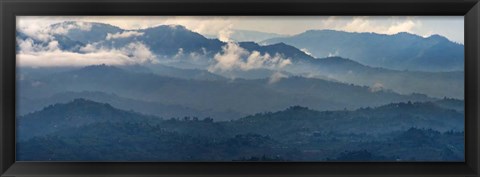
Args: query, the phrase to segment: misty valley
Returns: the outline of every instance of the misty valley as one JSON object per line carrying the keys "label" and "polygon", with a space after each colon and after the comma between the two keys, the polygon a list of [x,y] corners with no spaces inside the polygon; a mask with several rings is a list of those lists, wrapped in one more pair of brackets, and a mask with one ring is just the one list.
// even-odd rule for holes
{"label": "misty valley", "polygon": [[128,30],[102,23],[67,21],[50,25],[45,39],[36,37],[25,30],[17,30],[17,111],[17,160],[22,161],[336,161],[464,161],[464,46],[439,35],[424,37],[404,32],[393,34],[362,33],[331,30],[308,30],[296,35],[285,35],[235,29],[228,40],[200,34],[180,25],[161,25],[142,29]]}

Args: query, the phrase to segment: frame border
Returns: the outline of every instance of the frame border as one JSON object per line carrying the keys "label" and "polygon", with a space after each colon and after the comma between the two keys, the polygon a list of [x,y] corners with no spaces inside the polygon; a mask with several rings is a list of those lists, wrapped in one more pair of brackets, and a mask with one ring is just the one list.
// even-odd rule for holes
{"label": "frame border", "polygon": [[[480,96],[479,92],[480,60],[479,46],[480,42],[480,5],[479,0],[344,0],[231,0],[227,1],[217,0],[100,0],[0,0],[0,53],[1,57],[0,62],[1,71],[0,78],[0,168],[0,176],[123,176],[127,175],[136,176],[253,176],[380,176],[429,176],[470,177],[479,176],[480,165],[479,161],[480,147],[480,123],[478,115]],[[102,163],[98,162],[15,162],[15,35],[16,27],[14,18],[19,15],[101,15],[239,15],[374,15],[441,15],[463,15],[465,19],[465,142],[465,162],[443,162],[437,163],[405,162],[397,163],[393,162],[385,163],[375,162],[359,163],[349,162],[345,163],[325,162],[190,162],[129,163],[115,162]]]}

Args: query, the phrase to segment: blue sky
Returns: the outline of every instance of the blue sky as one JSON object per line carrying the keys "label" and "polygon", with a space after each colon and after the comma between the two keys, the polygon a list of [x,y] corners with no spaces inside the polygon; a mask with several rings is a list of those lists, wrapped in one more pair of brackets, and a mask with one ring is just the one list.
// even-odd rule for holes
{"label": "blue sky", "polygon": [[35,32],[46,28],[47,25],[64,21],[74,21],[97,22],[106,23],[126,29],[135,29],[146,28],[159,25],[182,25],[201,34],[217,36],[221,38],[228,37],[233,29],[240,29],[282,34],[292,35],[313,29],[330,29],[354,32],[372,32],[386,34],[394,34],[400,32],[408,32],[427,37],[433,34],[438,34],[444,36],[453,41],[463,44],[464,38],[464,16],[285,16],[201,16],[151,16],[147,17],[137,16],[129,16],[125,17],[119,16],[80,16],[74,17],[46,16],[40,17],[30,16],[28,17],[17,17],[18,28],[29,33],[35,34]]}

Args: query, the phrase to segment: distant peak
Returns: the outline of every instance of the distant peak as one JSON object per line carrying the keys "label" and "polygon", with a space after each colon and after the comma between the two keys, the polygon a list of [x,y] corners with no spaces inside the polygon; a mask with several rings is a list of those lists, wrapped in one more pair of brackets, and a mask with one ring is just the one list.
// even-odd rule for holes
{"label": "distant peak", "polygon": [[77,28],[84,30],[90,30],[90,28],[95,27],[102,27],[113,28],[118,30],[122,30],[120,27],[105,23],[93,22],[75,21],[63,21],[65,22],[56,23],[49,26],[55,28],[63,27],[67,29],[72,28],[68,26],[74,26]]}
{"label": "distant peak", "polygon": [[413,35],[413,34],[406,32],[398,32],[397,35]]}
{"label": "distant peak", "polygon": [[51,25],[55,27],[61,26],[70,25],[93,25],[91,24],[106,25],[110,26],[112,25],[101,23],[91,22],[75,21],[66,21],[62,22],[53,24]]}
{"label": "distant peak", "polygon": [[106,103],[102,103],[98,102],[83,98],[76,98],[72,101],[64,104],[65,105],[70,105],[87,106],[101,106],[109,108],[113,108],[110,104]]}
{"label": "distant peak", "polygon": [[243,42],[237,42],[241,45],[251,45],[260,46],[258,44],[252,41],[245,41]]}
{"label": "distant peak", "polygon": [[322,34],[320,33],[327,34],[362,34],[381,35],[387,35],[396,36],[415,37],[421,37],[417,35],[407,32],[400,32],[393,34],[388,34],[372,32],[364,32],[358,31],[360,32],[352,31],[348,31],[329,29],[310,29],[312,30],[308,30],[300,34]]}
{"label": "distant peak", "polygon": [[278,42],[280,43],[271,44],[271,46],[289,46],[289,47],[291,46],[283,42]]}
{"label": "distant peak", "polygon": [[[321,35],[319,36],[325,35],[329,36],[330,35],[387,35],[373,32],[364,32],[358,31],[360,32],[354,31],[335,30],[333,29],[312,29],[304,32],[296,35],[296,36],[300,36],[304,35],[309,37],[311,35]],[[395,35],[397,35],[396,33]]]}
{"label": "distant peak", "polygon": [[81,69],[81,70],[90,71],[123,71],[123,70],[117,67],[112,65],[100,64],[98,65],[92,65],[86,66],[82,68]]}
{"label": "distant peak", "polygon": [[429,35],[431,36],[427,37],[427,39],[440,40],[438,41],[444,40],[448,41],[449,40],[445,37],[437,34],[432,34],[434,35]]}
{"label": "distant peak", "polygon": [[432,34],[434,35],[430,35],[429,38],[446,38],[438,34]]}
{"label": "distant peak", "polygon": [[96,102],[82,98],[75,98],[71,103],[75,104],[82,103],[96,103]]}
{"label": "distant peak", "polygon": [[281,42],[280,42],[278,43],[267,45],[264,47],[272,47],[276,48],[289,49],[293,49],[301,51],[299,49],[295,48],[295,47],[285,43]]}
{"label": "distant peak", "polygon": [[408,37],[419,38],[423,38],[420,36],[412,33],[406,32],[400,32],[395,34],[393,35],[395,36]]}
{"label": "distant peak", "polygon": [[311,29],[306,31],[304,31],[309,33],[316,32],[343,32],[345,31],[341,31],[330,29]]}
{"label": "distant peak", "polygon": [[163,29],[178,30],[188,30],[185,26],[174,24],[168,24],[166,25],[159,25],[148,28],[146,29]]}
{"label": "distant peak", "polygon": [[86,66],[83,68],[116,68],[114,66],[103,64],[99,64],[97,65],[92,65]]}
{"label": "distant peak", "polygon": [[311,110],[307,107],[305,107],[297,105],[296,106],[292,106],[286,109],[288,111],[294,111],[307,110]]}
{"label": "distant peak", "polygon": [[332,56],[334,57],[329,57],[317,59],[320,61],[333,62],[348,63],[360,64],[359,65],[361,64],[353,60],[347,58],[343,58],[338,56]]}
{"label": "distant peak", "polygon": [[170,25],[165,25],[173,29],[186,29],[186,27],[182,25],[174,24],[168,24]]}
{"label": "distant peak", "polygon": [[405,102],[392,103],[385,105],[377,107],[379,108],[428,108],[440,108],[437,106],[432,102],[416,102],[409,101]]}
{"label": "distant peak", "polygon": [[61,23],[56,23],[59,24],[74,24],[77,22],[75,21],[65,21]]}
{"label": "distant peak", "polygon": [[352,60],[345,58],[344,58],[337,56],[334,56],[330,57],[326,57],[321,59],[328,60],[332,60],[347,61],[352,61]]}

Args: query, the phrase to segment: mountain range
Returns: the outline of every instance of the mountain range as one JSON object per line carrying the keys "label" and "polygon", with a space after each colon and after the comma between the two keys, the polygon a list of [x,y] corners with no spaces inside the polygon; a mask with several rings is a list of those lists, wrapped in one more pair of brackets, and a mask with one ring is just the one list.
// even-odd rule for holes
{"label": "mountain range", "polygon": [[[264,156],[269,159],[284,160],[294,159],[299,160],[355,160],[360,150],[377,158],[359,159],[369,161],[427,159],[462,159],[462,134],[454,130],[463,130],[463,114],[452,109],[439,107],[436,102],[397,103],[371,108],[365,108],[352,111],[316,111],[305,107],[293,106],[282,111],[257,114],[245,117],[235,121],[215,122],[208,118],[203,119],[188,117],[180,119],[163,119],[114,108],[108,104],[95,102],[83,99],[76,99],[68,103],[51,105],[42,110],[18,118],[21,132],[19,136],[21,140],[17,145],[20,149],[18,156],[20,160],[101,160],[178,161],[219,160],[223,161],[240,160],[250,160]],[[80,147],[89,146],[88,150]],[[417,148],[414,152],[411,148]]]}
{"label": "mountain range", "polygon": [[453,42],[442,36],[438,35],[432,35],[426,38],[417,35],[404,32],[391,35],[372,33],[358,33],[330,30],[310,30],[305,32],[292,36],[269,39],[260,42],[264,44],[273,44],[281,42],[294,46],[300,49],[305,49],[310,52],[313,56],[321,58],[331,56],[340,56],[353,59],[360,63],[375,67],[381,67],[389,69],[401,70],[424,71],[464,71],[464,45]]}
{"label": "mountain range", "polygon": [[[232,33],[228,36],[231,40],[238,42],[256,42],[256,43],[269,39],[279,37],[284,37],[288,35],[284,35],[275,33],[262,32],[249,30],[233,29],[230,29],[232,30],[228,31]],[[208,38],[213,39],[217,38],[217,36],[213,35],[203,35]]]}
{"label": "mountain range", "polygon": [[[355,85],[320,79],[294,76],[281,79],[272,83],[270,79],[198,80],[177,78],[148,73],[134,72],[112,66],[102,65],[96,65],[57,73],[37,78],[26,77],[17,82],[19,91],[19,102],[22,108],[20,112],[30,112],[42,106],[33,103],[53,103],[50,100],[62,101],[54,99],[56,94],[82,92],[102,92],[108,94],[120,95],[124,98],[160,103],[156,105],[180,105],[184,108],[207,112],[211,114],[200,114],[207,116],[222,115],[222,117],[213,117],[222,120],[228,120],[238,118],[238,116],[273,110],[280,110],[292,105],[298,105],[307,106],[319,110],[355,109],[360,107],[381,105],[393,102],[416,101],[427,101],[436,99],[420,94],[403,95],[387,90],[373,90],[369,87]],[[172,116],[172,114],[166,114],[161,116]]]}
{"label": "mountain range", "polygon": [[[272,55],[279,51],[270,51],[263,46],[281,43],[287,44],[303,50],[304,54],[309,53],[314,58],[322,58],[332,56],[339,56],[351,59],[363,64],[375,67],[382,67],[387,69],[421,71],[463,71],[463,44],[455,43],[440,35],[432,35],[427,38],[404,32],[391,35],[372,33],[360,33],[329,30],[309,30],[293,36],[280,36],[271,34],[272,38],[264,40],[254,47],[244,40],[239,42],[247,45],[239,45],[251,51],[267,51]],[[118,48],[132,42],[139,41],[147,45],[156,55],[170,57],[175,56],[181,49],[185,54],[196,53],[211,56],[221,51],[225,43],[216,39],[209,39],[180,25],[163,25],[137,30],[126,30],[107,24],[82,22],[82,25],[89,25],[90,29],[74,28],[79,22],[70,21],[51,25],[51,29],[69,29],[64,35],[54,35],[55,40],[59,41],[61,48],[69,49],[88,44],[98,43],[105,47]],[[279,52],[294,60],[299,56],[289,55],[285,49]],[[19,32],[16,36],[21,39],[29,38],[26,34]],[[239,33],[256,33],[251,31],[235,30]]]}
{"label": "mountain range", "polygon": [[292,36],[245,30],[233,30],[228,42],[200,34],[180,25],[162,25],[141,29],[125,29],[102,23],[68,21],[51,25],[43,30],[49,39],[39,38],[28,31],[17,30],[17,69],[16,80],[17,160],[56,161],[60,160],[91,161],[226,161],[464,161],[464,126],[465,120],[463,52],[464,46],[437,35],[425,37],[403,32],[396,34],[357,33],[331,30],[310,30]]}
{"label": "mountain range", "polygon": [[[176,25],[162,25],[145,29],[135,30],[127,30],[101,23],[88,23],[90,30],[68,27],[79,23],[71,21],[52,25],[52,29],[63,28],[71,29],[63,35],[55,35],[55,40],[59,42],[60,48],[69,51],[81,52],[80,49],[88,44],[93,44],[100,48],[120,48],[136,41],[146,45],[159,59],[162,64],[144,64],[153,73],[183,78],[190,78],[194,75],[199,78],[218,79],[222,77],[252,79],[267,78],[279,71],[288,76],[295,75],[299,76],[333,80],[346,83],[392,90],[402,94],[420,93],[439,98],[448,97],[463,99],[463,88],[459,86],[464,84],[463,73],[463,45],[454,43],[441,36],[436,35],[426,38],[406,33],[401,33],[393,35],[385,35],[373,33],[353,33],[329,30],[312,30],[293,36],[268,39],[261,43],[265,45],[253,42],[237,42],[238,46],[250,53],[259,52],[260,56],[267,54],[271,56],[277,55],[289,60],[293,63],[283,68],[233,69],[221,72],[209,70],[215,62],[214,57],[225,52],[224,47],[228,44],[217,39],[209,39],[182,26]],[[17,38],[24,40],[30,37],[19,31]],[[325,57],[336,51],[343,51],[335,57]],[[42,41],[34,41],[40,45]],[[246,57],[239,60],[247,60]],[[111,37],[116,35],[121,37]],[[440,87],[445,89],[436,89]]]}

